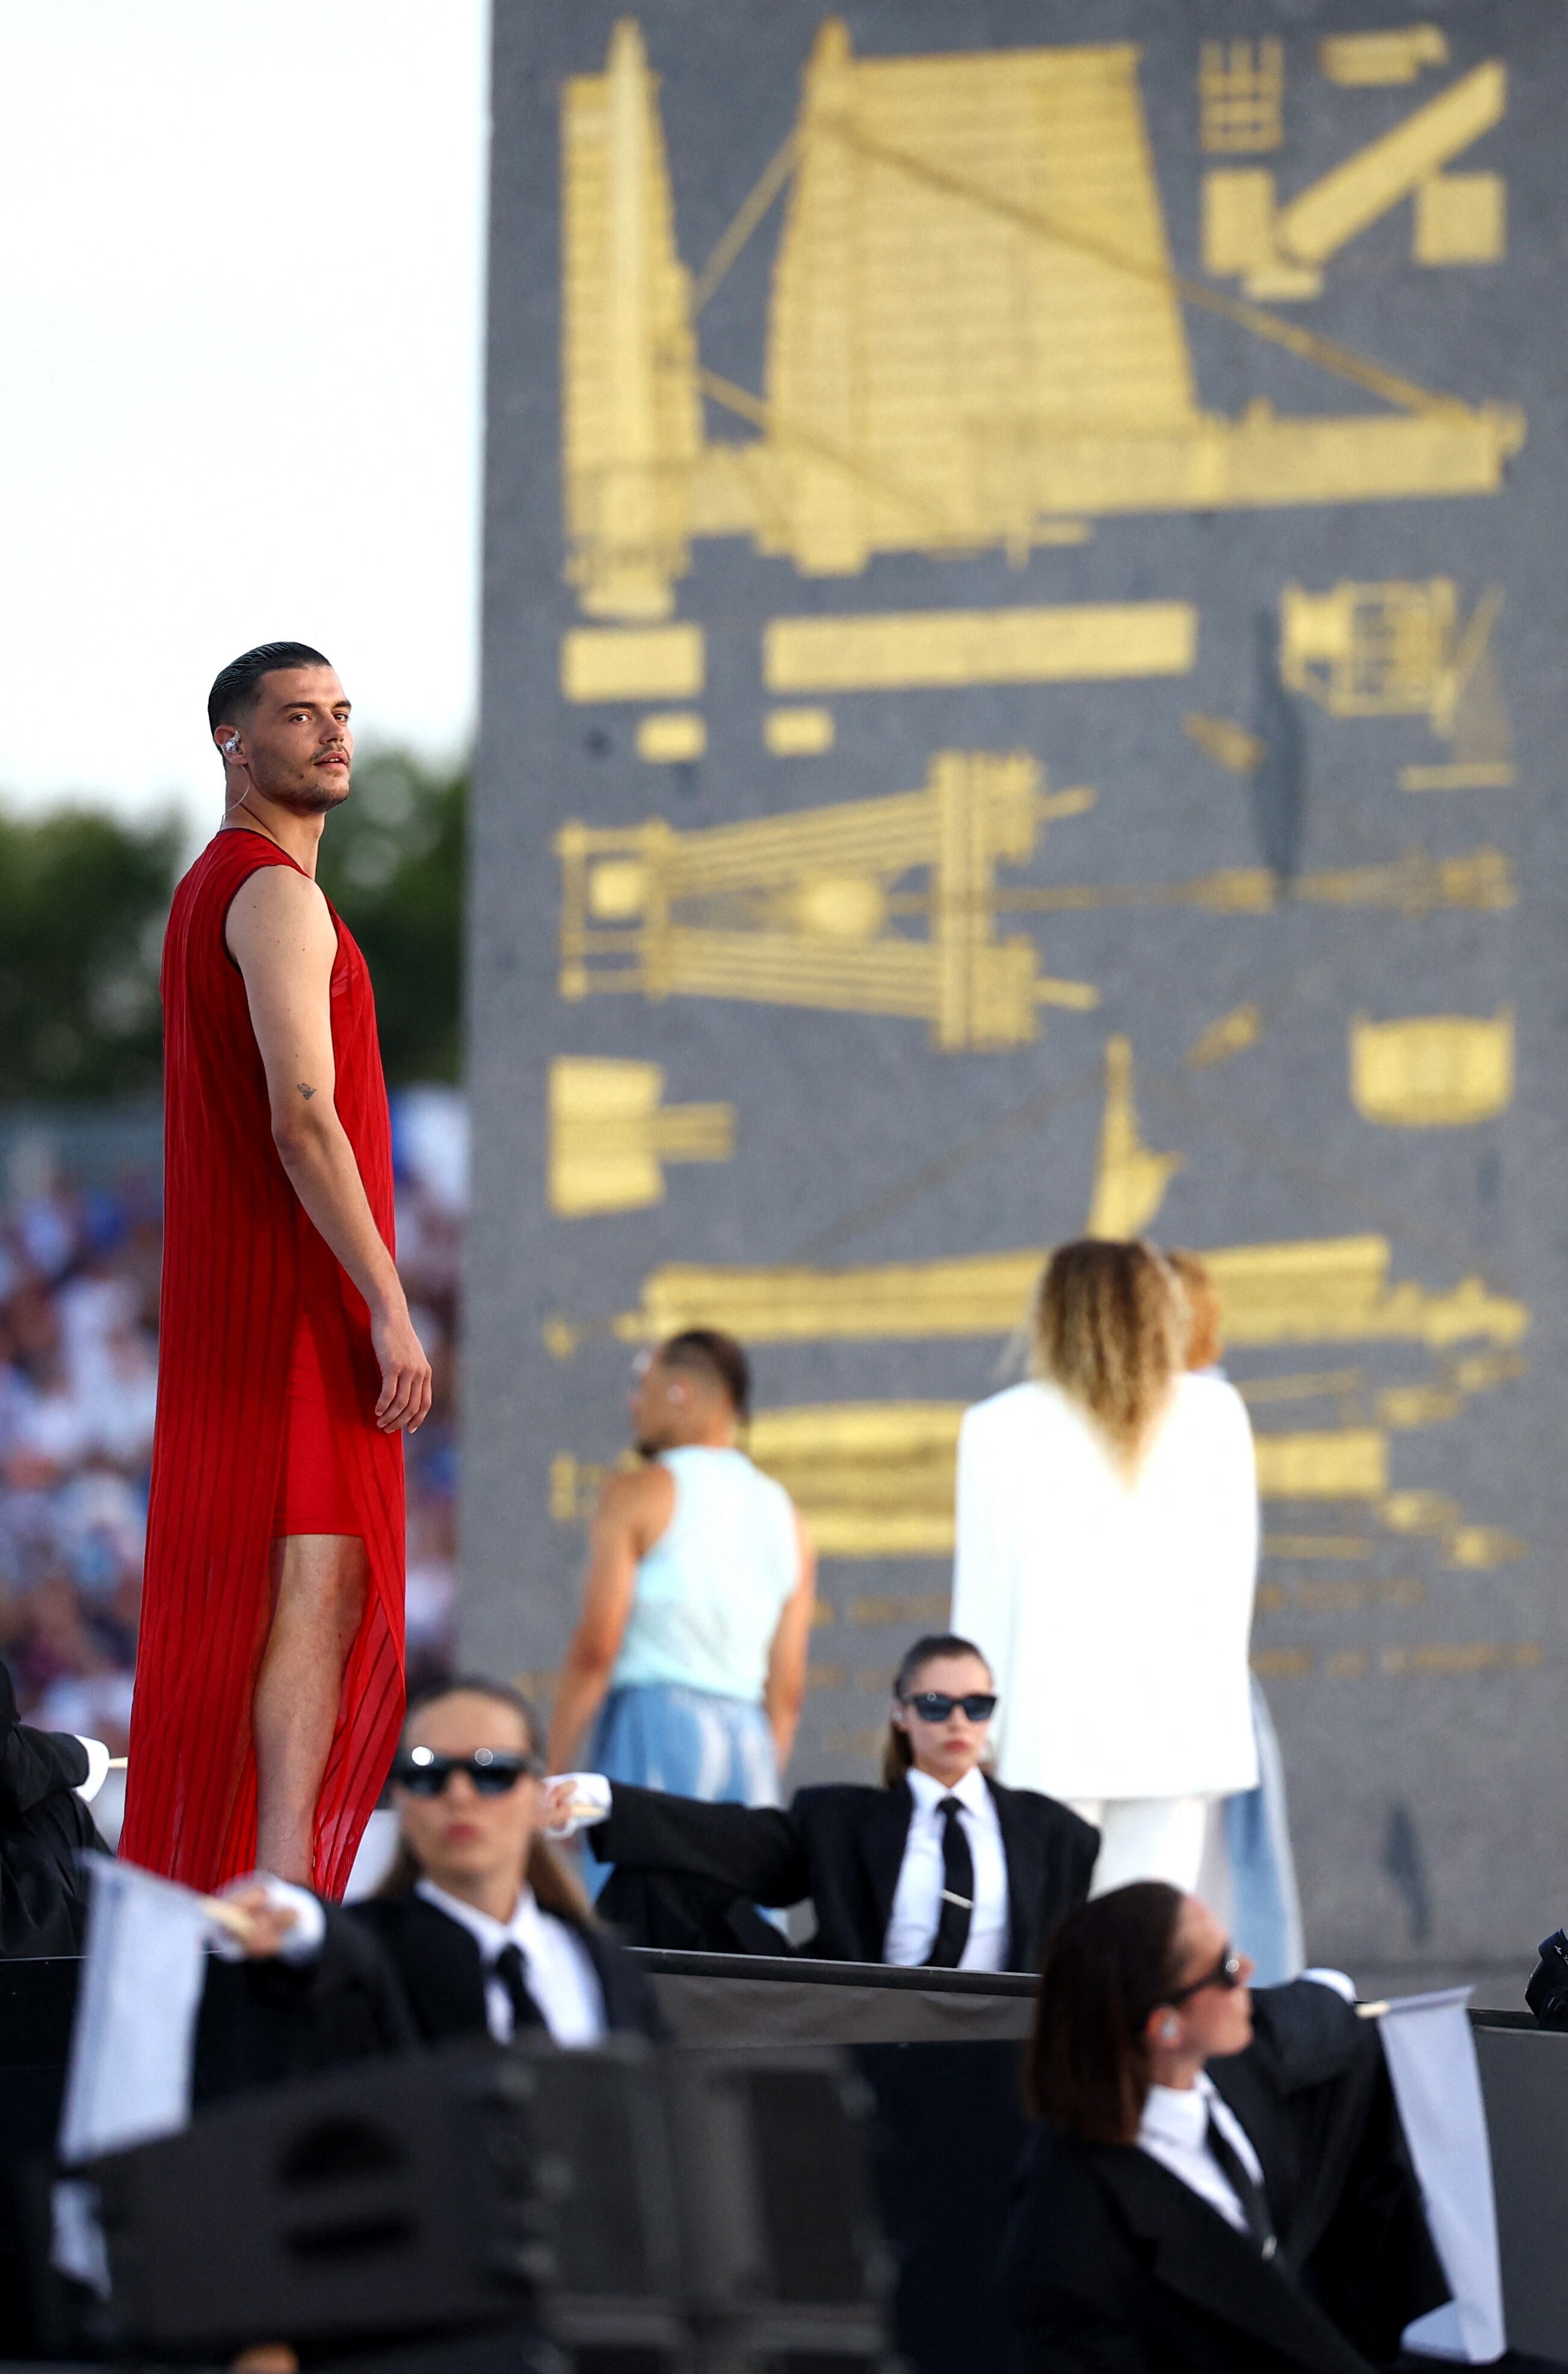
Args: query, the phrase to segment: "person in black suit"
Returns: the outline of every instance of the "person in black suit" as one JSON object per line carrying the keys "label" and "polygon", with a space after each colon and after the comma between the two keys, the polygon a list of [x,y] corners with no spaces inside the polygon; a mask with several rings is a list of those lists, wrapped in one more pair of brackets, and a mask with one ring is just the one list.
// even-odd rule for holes
{"label": "person in black suit", "polygon": [[546,2031],[561,2046],[593,2046],[613,2031],[658,2032],[657,2012],[647,1977],[598,1922],[580,1887],[541,1836],[540,1730],[529,1702],[506,1684],[463,1678],[437,1686],[411,1703],[392,1781],[400,1840],[392,1870],[375,1896],[339,1909],[265,1876],[229,1893],[253,1923],[252,1956],[280,1958],[279,1993],[287,1992],[291,1964],[298,2009],[317,2021],[312,2064],[352,2059],[406,2044],[487,2035],[503,2044],[525,2029]]}
{"label": "person in black suit", "polygon": [[1071,1917],[1053,1939],[1043,1971],[1029,2064],[1031,2105],[1041,2118],[1027,2157],[1003,2264],[1018,2368],[1027,2374],[1359,2374],[1396,2358],[1404,2327],[1449,2296],[1426,2226],[1376,2032],[1332,1986],[1309,1979],[1249,1993],[1249,1970],[1206,1907],[1161,1882],[1141,1882],[1107,1894]]}
{"label": "person in black suit", "polygon": [[103,1848],[82,1794],[90,1781],[100,1783],[108,1764],[107,1750],[72,1735],[39,1731],[20,1722],[11,1675],[0,1663],[0,1958],[73,1956],[81,1952],[88,1893],[80,1857]]}
{"label": "person in black suit", "polygon": [[1556,2030],[1568,2029],[1568,1933],[1562,1927],[1539,1944],[1538,1964],[1526,1988],[1526,2001],[1540,2027]]}
{"label": "person in black suit", "polygon": [[882,1788],[839,1784],[802,1789],[787,1810],[702,1803],[579,1774],[552,1783],[553,1835],[595,1821],[594,1851],[615,1868],[599,1899],[601,1912],[640,1944],[714,1950],[781,1951],[778,1934],[749,1909],[813,1901],[817,1929],[802,1952],[827,1959],[974,1969],[1033,1970],[1050,1932],[1086,1896],[1099,1844],[1097,1830],[1047,1795],[1000,1787],[982,1769],[995,1696],[989,1666],[972,1642],[945,1633],[916,1641],[897,1671]]}

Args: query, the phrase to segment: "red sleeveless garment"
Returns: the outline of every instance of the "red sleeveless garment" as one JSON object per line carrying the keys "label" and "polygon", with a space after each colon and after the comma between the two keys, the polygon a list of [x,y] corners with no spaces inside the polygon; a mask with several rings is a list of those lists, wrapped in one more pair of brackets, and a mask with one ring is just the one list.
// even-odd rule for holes
{"label": "red sleeveless garment", "polygon": [[[294,863],[258,833],[219,832],[177,887],[166,936],[161,981],[165,1020],[165,1225],[158,1391],[122,1856],[199,1889],[211,1890],[254,1866],[257,1804],[250,1708],[270,1619],[270,1547],[279,1495],[297,1314],[308,1309],[333,1433],[332,1450],[369,1556],[366,1608],[350,1656],[318,1811],[312,1884],[339,1898],[394,1752],[402,1715],[405,1542],[403,1443],[373,1425],[380,1381],[365,1302],[299,1205],[273,1145],[266,1083],[240,973],[224,941],[227,913],[239,887],[259,867]],[[354,1150],[378,1229],[393,1249],[393,1193],[390,1126],[369,975],[359,948],[334,912],[338,949],[330,981],[336,1110]]]}

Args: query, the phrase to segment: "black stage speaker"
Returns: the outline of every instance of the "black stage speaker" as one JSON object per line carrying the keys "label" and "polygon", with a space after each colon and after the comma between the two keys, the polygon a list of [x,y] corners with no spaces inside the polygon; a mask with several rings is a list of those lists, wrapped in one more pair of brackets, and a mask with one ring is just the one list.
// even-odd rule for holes
{"label": "black stage speaker", "polygon": [[146,2354],[218,2356],[274,2338],[314,2348],[526,2320],[547,2266],[548,2216],[527,2119],[528,2072],[504,2056],[462,2050],[360,2066],[249,2098],[200,2118],[182,2134],[100,2160],[84,2172],[98,2187],[113,2286],[112,2319],[128,2343]]}
{"label": "black stage speaker", "polygon": [[664,2058],[663,2073],[681,2210],[687,2312],[708,2365],[758,2369],[863,2368],[887,2362],[887,2305],[894,2274],[873,2207],[865,2131],[872,2098],[840,2054],[820,2048],[774,2051],[678,2051]]}
{"label": "black stage speaker", "polygon": [[884,2364],[889,2267],[872,2205],[864,2133],[867,2090],[833,2051],[654,2051],[636,2039],[616,2039],[599,2051],[564,2053],[531,2041],[502,2053],[467,2046],[292,2084],[205,2114],[183,2134],[100,2161],[81,2173],[97,2184],[113,2283],[112,2319],[128,2349],[170,2357],[221,2356],[261,2340],[282,2340],[321,2357],[446,2333],[515,2327],[518,2368],[539,2365],[537,2336],[547,2334],[580,2374],[838,2374]]}

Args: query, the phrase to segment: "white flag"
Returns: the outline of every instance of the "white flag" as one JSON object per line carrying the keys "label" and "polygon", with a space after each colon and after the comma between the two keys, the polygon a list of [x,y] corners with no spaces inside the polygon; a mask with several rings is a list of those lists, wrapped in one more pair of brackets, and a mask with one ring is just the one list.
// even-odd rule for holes
{"label": "white flag", "polygon": [[1404,2347],[1422,2354],[1475,2364],[1492,2364],[1507,2349],[1487,2118],[1468,2008],[1471,1989],[1463,1988],[1394,2001],[1380,2019],[1382,2037],[1398,2106],[1423,2196],[1428,2220],[1454,2298],[1410,2326],[1403,2336]]}
{"label": "white flag", "polygon": [[195,2024],[203,1990],[208,1916],[199,1895],[130,1864],[95,1856],[90,1862],[92,1889],[84,1971],[76,2012],[58,2149],[65,2167],[107,2152],[123,2149],[181,2130],[189,2123]]}

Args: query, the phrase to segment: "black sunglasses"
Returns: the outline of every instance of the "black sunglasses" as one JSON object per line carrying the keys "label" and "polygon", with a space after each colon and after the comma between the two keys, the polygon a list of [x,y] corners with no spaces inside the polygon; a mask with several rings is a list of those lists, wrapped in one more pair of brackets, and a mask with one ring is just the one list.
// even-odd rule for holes
{"label": "black sunglasses", "polygon": [[1199,1992],[1214,1987],[1229,1992],[1236,1990],[1242,1983],[1242,1957],[1227,1944],[1219,1960],[1213,1969],[1189,1985],[1171,1992],[1164,1997],[1165,2004],[1172,2008],[1178,2007]]}
{"label": "black sunglasses", "polygon": [[394,1764],[393,1779],[412,1795],[434,1799],[443,1793],[452,1774],[459,1771],[465,1773],[478,1794],[496,1797],[509,1792],[522,1778],[544,1776],[544,1760],[536,1755],[481,1749],[465,1757],[440,1755],[426,1746],[415,1746]]}
{"label": "black sunglasses", "polygon": [[901,1703],[912,1709],[920,1720],[933,1723],[945,1722],[956,1708],[961,1708],[968,1720],[977,1724],[988,1722],[994,1712],[997,1702],[996,1693],[975,1692],[957,1697],[936,1691],[924,1691],[903,1697]]}

